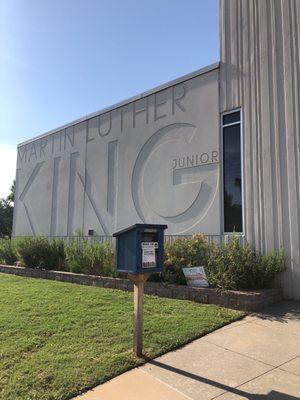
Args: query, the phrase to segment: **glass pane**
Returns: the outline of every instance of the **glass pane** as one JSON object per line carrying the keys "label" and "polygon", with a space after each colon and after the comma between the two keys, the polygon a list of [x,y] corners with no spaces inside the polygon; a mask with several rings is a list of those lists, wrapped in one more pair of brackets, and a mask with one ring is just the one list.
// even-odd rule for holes
{"label": "glass pane", "polygon": [[237,111],[232,113],[224,115],[223,116],[223,125],[231,124],[240,121],[240,111]]}
{"label": "glass pane", "polygon": [[224,189],[224,228],[225,232],[242,232],[242,204],[241,171],[241,147],[240,128],[240,124],[224,128],[223,129],[223,145]]}

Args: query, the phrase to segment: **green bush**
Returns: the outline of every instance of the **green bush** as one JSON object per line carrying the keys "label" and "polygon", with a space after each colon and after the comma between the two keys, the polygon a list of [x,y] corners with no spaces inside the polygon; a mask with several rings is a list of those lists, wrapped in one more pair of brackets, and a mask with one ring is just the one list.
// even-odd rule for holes
{"label": "green bush", "polygon": [[241,245],[238,237],[233,237],[229,243],[211,246],[206,270],[207,276],[211,286],[224,290],[251,289],[257,289],[271,287],[277,274],[285,270],[285,258],[282,251],[275,251],[265,255],[251,248],[248,243]]}
{"label": "green bush", "polygon": [[16,244],[17,248],[17,252],[22,265],[29,268],[39,268],[57,270],[64,270],[65,266],[65,245],[63,240],[57,239],[51,240],[51,241],[44,237],[29,237],[27,238],[19,239]]}
{"label": "green bush", "polygon": [[78,240],[74,240],[68,245],[66,245],[66,266],[69,271],[76,273],[80,273],[96,275],[108,275],[113,276],[115,275],[114,260],[114,252],[112,246],[107,243],[92,243],[88,240],[82,237]]}
{"label": "green bush", "polygon": [[161,275],[161,279],[166,282],[184,284],[186,283],[184,275],[182,271],[182,267],[202,266],[207,265],[209,250],[209,245],[203,234],[195,234],[190,238],[178,239],[174,242],[165,244],[164,261],[164,270]]}
{"label": "green bush", "polygon": [[12,265],[16,262],[18,257],[17,258],[16,247],[14,241],[9,239],[4,239],[0,240],[0,263],[2,263],[8,265]]}
{"label": "green bush", "polygon": [[[239,241],[239,237],[235,236],[227,243],[220,245],[207,242],[203,234],[195,234],[191,238],[179,239],[171,243],[165,243],[164,262],[164,271],[159,274],[152,274],[151,280],[180,284],[186,284],[185,278],[182,271],[182,267],[204,266],[210,286],[223,290],[254,289],[266,288],[272,285],[276,276],[285,269],[285,258],[282,250],[264,255],[250,247],[248,243],[241,245]],[[75,273],[125,277],[115,272],[115,260],[113,247],[107,243],[93,243],[81,234],[77,239],[72,240],[70,244],[58,239],[52,240],[42,237],[33,237],[14,240],[3,240],[0,244],[0,262],[7,264],[13,264],[18,259],[24,267],[71,271]]]}
{"label": "green bush", "polygon": [[170,283],[185,284],[186,282],[182,269],[183,267],[204,266],[210,286],[223,290],[254,289],[266,288],[272,286],[277,275],[285,269],[285,258],[282,251],[275,251],[264,255],[250,247],[248,243],[241,245],[238,236],[233,236],[231,240],[225,244],[208,243],[202,234],[197,234],[187,239],[179,239],[172,243],[165,244],[165,252],[164,271],[153,280],[161,280]]}

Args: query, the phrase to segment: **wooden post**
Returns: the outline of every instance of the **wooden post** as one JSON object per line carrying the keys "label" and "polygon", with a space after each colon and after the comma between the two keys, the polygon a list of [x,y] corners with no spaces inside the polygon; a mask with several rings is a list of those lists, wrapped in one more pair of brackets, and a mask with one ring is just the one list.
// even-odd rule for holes
{"label": "wooden post", "polygon": [[133,346],[134,352],[137,357],[142,357],[143,353],[143,314],[144,284],[150,275],[149,272],[145,274],[139,274],[137,275],[129,274],[129,278],[134,284],[134,333]]}

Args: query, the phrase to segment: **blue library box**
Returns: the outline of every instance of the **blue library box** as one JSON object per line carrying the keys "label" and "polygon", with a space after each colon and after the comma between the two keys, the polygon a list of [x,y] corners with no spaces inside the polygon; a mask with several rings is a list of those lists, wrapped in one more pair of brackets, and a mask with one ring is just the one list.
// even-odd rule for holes
{"label": "blue library box", "polygon": [[148,224],[136,224],[113,234],[116,239],[116,270],[119,272],[126,272],[132,274],[139,274],[161,272],[163,267],[164,230],[167,229],[167,225]]}

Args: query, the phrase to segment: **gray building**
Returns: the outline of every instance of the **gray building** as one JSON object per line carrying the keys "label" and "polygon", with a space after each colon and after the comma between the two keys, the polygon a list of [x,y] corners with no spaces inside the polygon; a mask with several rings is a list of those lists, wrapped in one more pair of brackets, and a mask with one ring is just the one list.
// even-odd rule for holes
{"label": "gray building", "polygon": [[283,277],[283,287],[286,298],[300,299],[300,110],[300,0],[220,0],[220,62],[118,104],[85,117],[18,145],[17,184],[14,218],[14,236],[30,235],[69,236],[79,229],[86,234],[91,230],[96,235],[110,235],[115,231],[137,222],[167,223],[169,234],[190,234],[196,231],[215,236],[239,231],[254,246],[263,251],[284,247],[288,259],[288,270]]}

